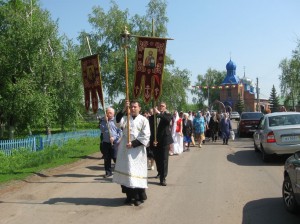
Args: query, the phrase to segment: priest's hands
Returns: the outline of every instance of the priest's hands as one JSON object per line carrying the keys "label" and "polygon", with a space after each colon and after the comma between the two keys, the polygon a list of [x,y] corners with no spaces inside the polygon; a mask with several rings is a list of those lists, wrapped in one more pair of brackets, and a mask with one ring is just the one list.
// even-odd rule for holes
{"label": "priest's hands", "polygon": [[128,148],[132,148],[132,142],[130,142],[126,144],[127,149]]}

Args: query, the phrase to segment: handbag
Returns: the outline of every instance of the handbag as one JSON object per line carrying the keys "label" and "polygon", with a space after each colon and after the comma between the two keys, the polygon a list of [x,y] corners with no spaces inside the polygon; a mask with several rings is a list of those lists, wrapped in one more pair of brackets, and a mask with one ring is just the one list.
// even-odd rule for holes
{"label": "handbag", "polygon": [[233,141],[235,138],[235,134],[233,130],[231,130],[230,133],[230,137]]}

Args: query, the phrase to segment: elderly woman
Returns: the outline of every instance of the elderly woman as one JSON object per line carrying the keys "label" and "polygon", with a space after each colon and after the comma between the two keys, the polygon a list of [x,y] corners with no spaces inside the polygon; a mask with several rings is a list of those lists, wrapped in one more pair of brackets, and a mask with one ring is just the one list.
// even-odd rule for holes
{"label": "elderly woman", "polygon": [[191,137],[192,135],[193,126],[191,120],[189,120],[189,115],[188,113],[184,113],[182,123],[182,125],[183,141],[184,147],[187,142],[187,147],[185,151],[189,151],[190,144],[192,141]]}
{"label": "elderly woman", "polygon": [[218,137],[219,126],[219,122],[217,118],[217,114],[213,112],[212,115],[212,117],[210,119],[208,127],[209,127],[210,132],[212,140],[212,142],[216,142],[216,141]]}
{"label": "elderly woman", "polygon": [[193,120],[193,126],[195,138],[196,141],[198,141],[200,149],[202,146],[202,141],[205,140],[205,134],[206,124],[205,120],[200,111],[199,110]]}
{"label": "elderly woman", "polygon": [[224,116],[224,118],[222,118],[220,123],[220,127],[222,134],[223,141],[223,145],[228,145],[228,140],[230,136],[230,132],[232,129],[231,123],[229,118],[229,114],[227,113],[225,113]]}

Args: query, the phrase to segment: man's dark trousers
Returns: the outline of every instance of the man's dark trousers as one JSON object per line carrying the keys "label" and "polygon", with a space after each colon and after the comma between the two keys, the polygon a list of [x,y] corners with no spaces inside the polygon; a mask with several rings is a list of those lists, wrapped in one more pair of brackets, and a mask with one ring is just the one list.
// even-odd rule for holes
{"label": "man's dark trousers", "polygon": [[112,158],[115,163],[116,161],[114,154],[114,149],[112,144],[111,143],[103,142],[102,144],[103,148],[102,150],[104,158],[104,166],[106,174],[107,175],[112,175],[111,160],[112,160]]}
{"label": "man's dark trousers", "polygon": [[159,146],[154,150],[155,160],[158,172],[158,173],[160,176],[160,182],[162,183],[166,178],[168,174],[168,169],[169,151],[169,145],[165,145],[167,146]]}

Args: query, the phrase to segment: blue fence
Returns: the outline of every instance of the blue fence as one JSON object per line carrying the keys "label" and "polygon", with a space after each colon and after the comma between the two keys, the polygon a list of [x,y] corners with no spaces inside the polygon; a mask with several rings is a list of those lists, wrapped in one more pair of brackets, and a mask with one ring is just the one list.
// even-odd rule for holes
{"label": "blue fence", "polygon": [[6,140],[1,140],[0,143],[0,152],[4,152],[3,153],[8,156],[11,155],[13,150],[17,150],[21,148],[25,148],[30,150],[34,152],[35,151],[42,150],[46,147],[53,146],[51,145],[56,145],[59,147],[61,146],[69,140],[72,139],[78,139],[86,137],[99,137],[100,135],[100,130],[98,129],[96,130],[89,130],[72,132],[68,132],[56,134],[53,134],[45,136],[32,136],[24,139]]}

